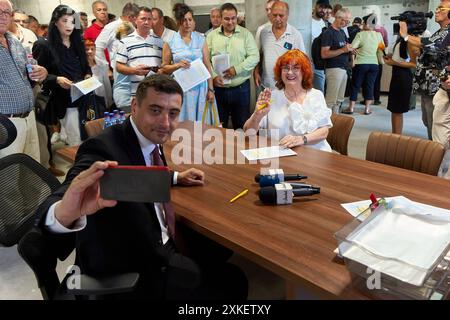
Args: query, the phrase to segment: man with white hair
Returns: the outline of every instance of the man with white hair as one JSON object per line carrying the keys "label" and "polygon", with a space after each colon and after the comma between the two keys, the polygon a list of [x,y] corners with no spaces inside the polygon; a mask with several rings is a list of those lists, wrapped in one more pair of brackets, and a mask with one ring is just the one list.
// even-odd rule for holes
{"label": "man with white hair", "polygon": [[347,42],[347,38],[342,28],[348,24],[351,18],[350,10],[344,8],[337,11],[334,21],[330,28],[323,32],[321,36],[321,55],[325,62],[325,71],[327,88],[326,89],[326,101],[328,106],[334,113],[338,113],[344,98],[347,80],[347,68],[349,67],[350,55],[354,50],[351,45]]}
{"label": "man with white hair", "polygon": [[[89,39],[95,42],[98,37],[103,29],[109,22],[108,8],[106,2],[98,0],[92,3],[92,10],[95,17],[95,22],[88,28],[84,32],[83,36],[85,40]],[[106,59],[109,64],[110,62],[110,58],[108,50],[105,47],[104,51],[105,57],[103,60]]]}
{"label": "man with white hair", "polygon": [[[265,28],[261,31],[260,40],[260,47],[258,48],[260,52],[260,62],[255,69],[254,78],[256,87],[262,86],[264,88],[275,89],[274,67],[278,58],[289,50],[298,49],[304,52],[305,48],[302,36],[298,30],[288,23],[289,11],[289,4],[283,1],[276,1],[271,8],[271,15],[272,25]],[[262,75],[260,75],[259,69],[262,68]]]}
{"label": "man with white hair", "polygon": [[205,32],[205,37],[212,31],[217,28],[220,27],[221,23],[221,13],[220,8],[215,7],[211,9],[210,14],[210,22],[211,28]]}
{"label": "man with white hair", "polygon": [[15,153],[25,153],[32,157],[37,161],[40,162],[39,144],[34,111],[33,110],[34,105],[32,87],[31,88],[32,79],[39,82],[43,81],[47,76],[47,70],[41,66],[33,65],[31,74],[27,74],[27,54],[22,44],[7,30],[12,21],[13,13],[13,8],[10,0],[0,0],[0,80],[0,113],[9,118],[16,128],[17,132],[17,137],[10,146],[4,149],[0,150],[0,157]]}

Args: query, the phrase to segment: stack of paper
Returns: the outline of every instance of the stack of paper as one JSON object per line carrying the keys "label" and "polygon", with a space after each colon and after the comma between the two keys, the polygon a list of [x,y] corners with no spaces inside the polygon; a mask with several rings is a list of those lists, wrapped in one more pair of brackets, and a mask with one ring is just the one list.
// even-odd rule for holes
{"label": "stack of paper", "polygon": [[447,251],[450,243],[450,211],[434,207],[414,203],[402,196],[392,201],[389,209],[379,211],[368,218],[355,229],[339,246],[339,250],[344,257],[358,262],[384,274],[391,276],[405,282],[418,286],[422,285],[426,277]]}

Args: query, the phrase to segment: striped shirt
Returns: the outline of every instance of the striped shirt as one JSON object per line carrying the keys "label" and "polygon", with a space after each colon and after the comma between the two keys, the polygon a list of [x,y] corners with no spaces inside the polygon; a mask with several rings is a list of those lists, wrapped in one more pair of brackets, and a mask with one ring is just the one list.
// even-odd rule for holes
{"label": "striped shirt", "polygon": [[21,43],[17,40],[8,32],[5,34],[10,50],[7,49],[0,45],[0,114],[16,114],[28,112],[33,109],[33,94],[26,70],[26,65],[27,59],[25,50]]}
{"label": "striped shirt", "polygon": [[[125,64],[130,67],[134,67],[140,64],[144,64],[152,67],[161,65],[163,40],[154,34],[152,30],[146,38],[144,38],[138,35],[136,31],[121,40],[117,50],[116,60],[114,61]],[[138,85],[146,76],[128,75],[131,82],[131,95],[134,96],[136,92]]]}

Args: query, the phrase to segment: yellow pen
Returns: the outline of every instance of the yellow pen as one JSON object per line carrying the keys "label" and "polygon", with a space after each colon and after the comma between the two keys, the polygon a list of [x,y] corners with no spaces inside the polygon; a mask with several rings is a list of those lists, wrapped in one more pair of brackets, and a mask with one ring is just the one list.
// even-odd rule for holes
{"label": "yellow pen", "polygon": [[232,203],[236,200],[244,196],[248,193],[248,189],[246,189],[240,193],[228,202]]}
{"label": "yellow pen", "polygon": [[267,107],[271,102],[272,104],[272,101],[267,102],[269,103],[264,103],[261,105],[257,107],[257,109],[258,111],[263,109]]}

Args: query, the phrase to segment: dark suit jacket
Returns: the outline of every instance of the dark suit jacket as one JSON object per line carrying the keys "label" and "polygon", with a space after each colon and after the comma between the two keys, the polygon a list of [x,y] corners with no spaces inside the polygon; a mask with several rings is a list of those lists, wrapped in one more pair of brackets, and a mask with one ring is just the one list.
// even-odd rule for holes
{"label": "dark suit jacket", "polygon": [[[152,288],[163,286],[164,272],[168,262],[168,256],[162,252],[161,230],[153,204],[120,202],[114,207],[101,210],[94,214],[87,217],[87,227],[83,230],[70,235],[76,237],[77,263],[81,268],[81,272],[93,275],[104,275],[128,272],[139,272],[142,280],[149,283]],[[113,160],[118,161],[119,165],[145,165],[145,161],[136,135],[128,118],[123,125],[115,125],[104,130],[101,134],[87,140],[80,146],[74,167],[69,171],[65,181],[59,190],[45,201],[38,210],[40,226],[45,231],[44,223],[47,211],[52,204],[61,199],[73,179],[82,171],[87,169],[96,161]]]}

